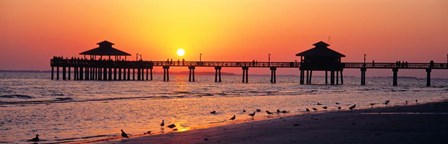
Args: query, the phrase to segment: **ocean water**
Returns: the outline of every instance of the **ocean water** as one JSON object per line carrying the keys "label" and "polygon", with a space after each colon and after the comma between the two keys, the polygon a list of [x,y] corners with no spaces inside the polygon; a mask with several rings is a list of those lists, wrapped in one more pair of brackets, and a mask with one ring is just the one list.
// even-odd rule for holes
{"label": "ocean water", "polygon": [[[206,125],[231,123],[227,120],[235,114],[238,120],[252,120],[247,114],[258,109],[262,110],[253,119],[265,119],[267,115],[264,111],[288,110],[292,114],[303,114],[305,108],[317,108],[321,111],[336,111],[337,105],[345,109],[353,104],[357,104],[357,108],[370,108],[370,103],[382,103],[386,100],[390,100],[390,105],[405,105],[405,101],[409,101],[409,104],[415,104],[416,99],[420,104],[448,99],[448,79],[432,79],[432,87],[425,87],[426,80],[418,78],[398,78],[398,86],[392,87],[392,78],[385,77],[367,78],[367,86],[359,86],[360,79],[356,77],[344,77],[344,85],[331,86],[325,85],[322,77],[315,77],[312,83],[321,83],[314,85],[299,85],[299,76],[278,76],[276,84],[269,84],[269,76],[249,76],[249,84],[241,83],[241,75],[223,75],[223,83],[214,83],[214,77],[209,75],[196,75],[196,82],[188,82],[188,75],[171,75],[170,82],[162,82],[162,75],[154,75],[154,81],[55,81],[49,79],[51,73],[43,72],[0,72],[0,143],[25,143],[37,133],[45,143],[55,143],[102,139],[119,136],[121,128],[131,135],[140,135],[148,131],[155,133],[164,133],[173,131],[167,128],[161,129],[160,123],[163,118],[167,124],[175,123],[178,127],[178,131],[185,131]],[[328,110],[323,110],[321,106],[329,106]],[[214,110],[218,113],[214,115],[209,113]],[[375,106],[385,106],[382,104],[378,104]],[[324,105],[315,105],[319,102]],[[248,112],[242,112],[243,108]],[[339,101],[340,105],[334,103]]]}

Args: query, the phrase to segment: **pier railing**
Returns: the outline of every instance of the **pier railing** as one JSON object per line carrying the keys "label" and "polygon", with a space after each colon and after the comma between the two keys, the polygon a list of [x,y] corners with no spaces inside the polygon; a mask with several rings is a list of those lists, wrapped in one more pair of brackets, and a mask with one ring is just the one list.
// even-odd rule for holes
{"label": "pier railing", "polygon": [[378,69],[390,69],[394,68],[403,69],[424,69],[428,68],[435,69],[448,69],[448,64],[446,63],[436,63],[432,64],[428,63],[385,63],[387,62],[381,63],[371,63],[349,62],[345,62],[344,64],[343,62],[344,68],[359,68]]}

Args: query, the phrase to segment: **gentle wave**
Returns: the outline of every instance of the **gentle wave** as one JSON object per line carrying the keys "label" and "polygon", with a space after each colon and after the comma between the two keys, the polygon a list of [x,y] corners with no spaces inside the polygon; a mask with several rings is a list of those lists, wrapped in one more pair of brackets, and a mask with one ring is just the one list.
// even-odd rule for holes
{"label": "gentle wave", "polygon": [[35,98],[33,96],[25,95],[16,94],[14,95],[1,95],[0,98],[11,98],[26,99],[30,99]]}

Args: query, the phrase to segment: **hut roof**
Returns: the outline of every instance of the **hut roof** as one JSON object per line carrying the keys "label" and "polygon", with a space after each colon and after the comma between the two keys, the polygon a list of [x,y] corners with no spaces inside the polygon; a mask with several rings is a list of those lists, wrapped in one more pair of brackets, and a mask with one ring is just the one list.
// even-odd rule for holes
{"label": "hut roof", "polygon": [[130,56],[130,54],[112,47],[114,44],[106,40],[98,43],[99,47],[89,50],[85,51],[80,53],[80,55],[101,55],[112,56],[110,55],[117,56]]}
{"label": "hut roof", "polygon": [[315,47],[308,50],[304,51],[300,53],[297,53],[296,56],[314,56],[331,57],[345,57],[345,55],[333,50],[327,47],[330,45],[322,41],[320,41],[312,45],[316,46]]}

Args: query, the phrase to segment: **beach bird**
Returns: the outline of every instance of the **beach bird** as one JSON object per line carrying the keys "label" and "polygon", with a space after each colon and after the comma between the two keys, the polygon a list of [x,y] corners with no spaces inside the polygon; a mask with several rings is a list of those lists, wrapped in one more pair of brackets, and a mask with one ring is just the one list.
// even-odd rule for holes
{"label": "beach bird", "polygon": [[175,124],[171,124],[167,126],[167,127],[172,129],[176,127],[176,125]]}
{"label": "beach bird", "polygon": [[148,131],[143,134],[151,134],[151,131]]}
{"label": "beach bird", "polygon": [[266,110],[266,112],[269,116],[270,115],[275,113],[269,112],[271,111]]}
{"label": "beach bird", "polygon": [[329,108],[327,106],[323,106],[323,109],[327,110],[325,109]]}
{"label": "beach bird", "polygon": [[415,102],[418,103],[418,100],[416,98]]}
{"label": "beach bird", "polygon": [[408,104],[408,101],[406,99],[405,104]]}
{"label": "beach bird", "polygon": [[244,108],[243,110],[244,114],[246,111]]}
{"label": "beach bird", "polygon": [[129,138],[127,134],[121,129],[121,136],[124,138]]}
{"label": "beach bird", "polygon": [[261,112],[261,109],[256,109],[256,112]]}
{"label": "beach bird", "polygon": [[280,112],[282,113],[289,113],[289,111],[284,110],[282,111]]}
{"label": "beach bird", "polygon": [[318,102],[317,105],[322,105],[322,104]]}
{"label": "beach bird", "polygon": [[306,110],[306,112],[309,112],[310,111],[307,107]]}
{"label": "beach bird", "polygon": [[165,123],[163,119],[160,125],[162,128],[165,124]]}
{"label": "beach bird", "polygon": [[28,141],[37,142],[41,139],[39,139],[39,135],[37,133],[36,136],[33,138]]}
{"label": "beach bird", "polygon": [[377,103],[370,103],[371,107],[372,107]]}
{"label": "beach bird", "polygon": [[338,105],[341,103],[337,102],[334,104]]}
{"label": "beach bird", "polygon": [[317,108],[311,108],[315,111],[317,111]]}
{"label": "beach bird", "polygon": [[255,116],[256,112],[254,111],[253,113],[247,114],[253,118]]}
{"label": "beach bird", "polygon": [[278,108],[276,112],[278,113],[276,114],[280,113],[280,111]]}
{"label": "beach bird", "polygon": [[341,108],[341,106],[338,106],[337,109],[340,110]]}
{"label": "beach bird", "polygon": [[211,111],[210,114],[216,114],[216,111]]}
{"label": "beach bird", "polygon": [[236,119],[236,115],[235,115],[228,120],[235,120]]}
{"label": "beach bird", "polygon": [[355,104],[351,106],[350,105],[349,109],[352,110],[356,107],[356,104]]}
{"label": "beach bird", "polygon": [[387,100],[383,103],[386,105],[388,105],[390,101],[391,100]]}

